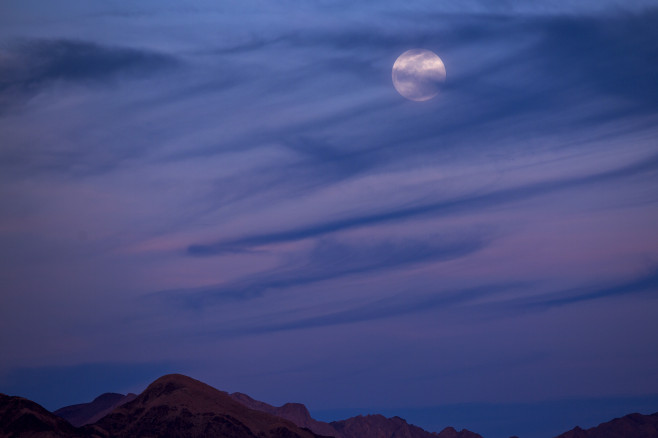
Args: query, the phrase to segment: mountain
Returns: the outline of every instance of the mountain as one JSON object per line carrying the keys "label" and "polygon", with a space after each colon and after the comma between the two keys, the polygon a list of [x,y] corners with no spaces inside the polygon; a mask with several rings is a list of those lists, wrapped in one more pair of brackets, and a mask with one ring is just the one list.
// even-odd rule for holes
{"label": "mountain", "polygon": [[453,428],[449,427],[438,433],[430,433],[417,426],[409,424],[403,419],[399,417],[387,418],[381,415],[369,415],[353,417],[345,420],[333,422],[329,424],[336,429],[343,438],[360,438],[364,437],[373,438],[482,438],[481,436],[472,432],[465,430],[458,432]]}
{"label": "mountain", "polygon": [[0,438],[12,438],[16,437],[25,438],[73,438],[92,437],[93,434],[80,431],[63,419],[48,411],[36,403],[21,397],[9,396],[0,393]]}
{"label": "mountain", "polygon": [[278,408],[261,401],[256,400],[245,394],[237,392],[230,394],[230,397],[248,408],[268,413],[288,420],[300,427],[306,428],[319,435],[339,437],[337,431],[327,423],[313,419],[305,405],[298,403],[287,403]]}
{"label": "mountain", "polygon": [[[234,438],[320,438],[309,430],[298,427],[290,421],[259,411],[250,409],[234,400],[226,393],[213,388],[198,381],[182,375],[167,375],[158,379],[132,400],[122,404],[95,423],[78,428],[33,402],[23,398],[0,395],[0,438],[164,438],[200,438],[211,437]],[[117,395],[104,395],[88,405],[99,407],[122,402]],[[82,412],[70,408],[68,412]]]}
{"label": "mountain", "polygon": [[177,374],[171,374],[157,379],[132,401],[120,406],[92,426],[107,432],[113,437],[126,437],[191,438],[213,436],[231,438],[318,438],[309,430],[300,428],[289,421],[264,412],[250,409],[232,399],[227,393],[220,391],[192,378]]}
{"label": "mountain", "polygon": [[432,433],[437,438],[482,438],[482,436],[478,434],[465,429],[458,431],[452,427],[447,427],[439,433]]}
{"label": "mountain", "polygon": [[280,407],[274,407],[239,393],[229,395],[193,379],[180,375],[169,375],[156,380],[140,395],[103,394],[90,403],[70,406],[56,411],[81,417],[100,415],[109,405],[119,404],[112,412],[93,425],[77,428],[35,403],[23,398],[0,395],[0,438],[127,438],[137,436],[148,438],[199,438],[209,436],[232,438],[315,438],[322,436],[296,426],[285,418],[294,420],[340,438],[481,438],[479,434],[447,428],[440,433],[430,433],[408,423],[399,417],[387,418],[380,415],[359,416],[329,424],[312,419],[305,405],[289,403]]}
{"label": "mountain", "polygon": [[644,415],[636,413],[630,414],[623,417],[614,419],[610,421],[586,430],[577,427],[567,432],[560,435],[555,438],[658,438],[658,412],[651,415]]}
{"label": "mountain", "polygon": [[[359,416],[327,424],[313,419],[304,405],[290,402],[278,408],[256,400],[244,394],[236,393],[230,395],[191,378],[176,373],[158,378],[139,395],[103,394],[90,403],[70,406],[56,411],[61,415],[67,415],[79,424],[84,421],[86,425],[77,427],[33,402],[24,398],[0,394],[0,438],[201,438],[210,437],[233,438],[319,438],[331,436],[338,438],[483,438],[477,434],[467,430],[457,431],[449,426],[438,433],[431,433],[408,423],[400,417],[387,418],[381,415]],[[586,430],[577,427],[555,438],[658,438],[658,413],[651,415],[631,414]],[[103,416],[99,421],[89,424],[95,418]]]}
{"label": "mountain", "polygon": [[54,411],[54,414],[59,416],[67,420],[73,425],[77,427],[94,423],[102,418],[119,406],[135,399],[138,396],[132,393],[127,395],[112,393],[106,393],[101,395],[89,403],[78,404],[64,407]]}
{"label": "mountain", "polygon": [[359,416],[340,421],[329,423],[322,422],[312,418],[308,410],[303,404],[295,403],[287,403],[280,407],[276,407],[254,399],[245,394],[239,393],[233,393],[229,395],[235,400],[252,409],[263,411],[289,420],[301,427],[307,428],[317,434],[331,436],[338,438],[418,438],[483,438],[478,434],[465,430],[458,432],[450,426],[439,433],[431,433],[408,423],[399,417],[387,418],[381,415]]}

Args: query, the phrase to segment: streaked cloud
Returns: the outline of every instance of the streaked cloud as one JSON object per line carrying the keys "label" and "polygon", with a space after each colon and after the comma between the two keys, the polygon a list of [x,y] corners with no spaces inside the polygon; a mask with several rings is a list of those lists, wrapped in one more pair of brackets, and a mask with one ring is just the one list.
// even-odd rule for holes
{"label": "streaked cloud", "polygon": [[0,111],[7,110],[12,101],[20,100],[22,95],[32,96],[40,91],[43,87],[55,85],[59,83],[85,83],[91,85],[116,79],[120,76],[144,76],[175,65],[179,62],[172,56],[151,51],[131,48],[105,46],[87,41],[59,39],[26,39],[12,42],[7,49],[0,52],[0,92],[2,96]]}
{"label": "streaked cloud", "polygon": [[339,279],[346,276],[398,269],[421,263],[444,261],[467,256],[486,247],[491,237],[480,231],[466,233],[460,237],[455,235],[441,236],[432,236],[423,241],[401,240],[385,240],[371,243],[367,241],[347,243],[332,239],[320,239],[304,258],[302,262],[293,262],[280,266],[273,270],[232,283],[186,290],[163,291],[155,295],[171,299],[176,303],[202,307],[226,300],[247,300],[257,298],[267,291],[290,288],[323,281]]}

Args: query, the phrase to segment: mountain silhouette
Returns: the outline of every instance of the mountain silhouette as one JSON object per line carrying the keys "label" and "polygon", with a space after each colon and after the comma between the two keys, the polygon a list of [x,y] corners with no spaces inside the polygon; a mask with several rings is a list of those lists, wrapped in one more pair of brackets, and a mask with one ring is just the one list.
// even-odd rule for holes
{"label": "mountain silhouette", "polygon": [[651,415],[643,415],[638,413],[634,413],[601,424],[595,427],[585,430],[579,427],[573,429],[560,435],[555,438],[654,438],[658,437],[658,412]]}
{"label": "mountain silhouette", "polygon": [[465,429],[458,431],[452,427],[447,427],[439,433],[434,433],[435,438],[482,438],[482,436],[478,434]]}
{"label": "mountain silhouette", "polygon": [[298,403],[287,403],[280,407],[273,406],[261,401],[256,400],[245,394],[236,392],[229,395],[231,398],[249,408],[271,414],[288,420],[300,427],[307,428],[319,435],[332,436],[340,438],[337,432],[332,426],[327,423],[313,419],[305,405]]}
{"label": "mountain silhouette", "polygon": [[91,437],[92,435],[78,429],[62,418],[55,415],[36,403],[21,397],[11,396],[0,394],[0,438],[76,438]]}
{"label": "mountain silhouette", "polygon": [[[329,423],[314,420],[304,404],[290,403],[275,407],[240,393],[228,394],[194,379],[178,374],[170,374],[153,381],[139,396],[106,393],[87,403],[69,406],[57,410],[58,416],[26,398],[0,394],[0,438],[207,438],[320,438],[324,437],[347,438],[483,438],[476,433],[466,430],[458,431],[451,427],[432,433],[408,423],[400,417],[387,418],[381,415],[358,416]],[[635,413],[586,430],[577,427],[555,438],[658,438],[658,414],[644,415]],[[67,417],[83,427],[78,427],[60,416]]]}
{"label": "mountain silhouette", "polygon": [[63,407],[53,412],[55,414],[65,419],[75,426],[78,427],[94,423],[102,418],[119,406],[135,399],[138,396],[132,393],[127,395],[112,393],[106,393],[99,396],[91,402]]}
{"label": "mountain silhouette", "polygon": [[453,428],[447,428],[438,433],[430,433],[417,426],[409,424],[403,419],[399,417],[387,418],[379,414],[375,415],[358,416],[330,423],[344,438],[358,438],[366,436],[370,438],[481,438],[481,436],[466,430],[458,432]]}
{"label": "mountain silhouette", "polygon": [[185,438],[214,436],[232,438],[317,438],[310,430],[300,428],[290,421],[263,412],[250,409],[234,400],[227,394],[201,382],[179,374],[174,374],[161,377],[148,386],[145,391],[131,401],[118,407],[111,413],[93,425],[115,437],[158,437]]}
{"label": "mountain silhouette", "polygon": [[261,401],[256,400],[245,394],[239,393],[229,395],[235,400],[252,409],[263,411],[289,420],[301,427],[307,428],[317,434],[331,436],[338,438],[403,438],[483,438],[478,434],[465,430],[458,432],[453,427],[448,427],[439,433],[430,433],[416,426],[408,424],[405,420],[398,417],[388,418],[380,415],[357,416],[345,420],[328,423],[319,421],[312,418],[308,410],[303,404],[295,403],[287,403],[278,408]]}

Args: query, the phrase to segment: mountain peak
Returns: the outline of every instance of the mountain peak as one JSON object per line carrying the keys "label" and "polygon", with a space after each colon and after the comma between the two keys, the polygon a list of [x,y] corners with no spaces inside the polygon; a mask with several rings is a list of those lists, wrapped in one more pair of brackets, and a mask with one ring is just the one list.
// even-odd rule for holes
{"label": "mountain peak", "polygon": [[389,437],[398,438],[434,438],[434,435],[416,426],[409,424],[401,417],[394,417],[388,418],[379,414],[365,416],[361,415],[343,420],[330,423],[340,434],[343,438],[356,438],[366,436],[376,438],[385,438]]}
{"label": "mountain peak", "polygon": [[252,410],[236,401],[226,393],[192,378],[179,374],[169,374],[159,378],[152,383],[133,401],[116,409],[98,422],[97,426],[115,436],[223,436],[276,438],[280,437],[301,438],[313,438],[314,434],[298,427],[290,421],[259,411]]}
{"label": "mountain peak", "polygon": [[137,396],[133,393],[126,395],[115,393],[105,393],[95,398],[91,403],[85,403],[68,406],[59,409],[53,412],[56,415],[65,419],[75,426],[78,427],[93,423],[110,413],[114,409],[119,406],[133,400]]}
{"label": "mountain peak", "polygon": [[160,377],[154,381],[147,387],[146,391],[165,386],[168,391],[174,391],[178,389],[187,388],[200,390],[209,389],[215,389],[200,381],[184,375],[182,374],[168,374]]}
{"label": "mountain peak", "polygon": [[[111,393],[102,394],[89,403],[69,406],[56,411],[59,416],[24,398],[0,394],[0,437],[101,438],[131,438],[137,436],[163,436],[194,438],[209,436],[223,436],[237,438],[481,438],[479,434],[463,429],[459,431],[449,426],[438,433],[430,433],[397,416],[389,418],[379,414],[361,415],[328,424],[313,419],[305,405],[298,403],[287,403],[278,408],[240,393],[229,394],[182,374],[169,374],[156,379],[140,395]],[[556,438],[658,438],[658,413],[647,415],[633,413],[586,430],[576,427]],[[84,427],[77,427],[71,422],[65,421],[67,411],[71,414],[90,414],[99,421],[86,419]]]}
{"label": "mountain peak", "polygon": [[209,399],[213,399],[214,404],[220,401],[224,404],[232,402],[227,393],[216,389],[200,381],[181,374],[167,374],[157,379],[146,388],[138,398],[141,398],[144,403],[163,398],[168,402],[192,404],[193,405],[201,405]]}
{"label": "mountain peak", "polygon": [[306,418],[311,418],[310,413],[306,407],[306,406],[300,403],[287,403],[282,405],[280,409],[284,412],[289,412],[298,416]]}
{"label": "mountain peak", "polygon": [[571,430],[558,436],[557,438],[596,438],[600,437],[611,438],[625,438],[629,437],[638,438],[654,438],[658,436],[658,412],[651,415],[645,415],[637,413],[630,414],[623,417],[614,419],[610,421],[586,430],[578,426]]}
{"label": "mountain peak", "polygon": [[433,435],[438,438],[482,438],[482,436],[478,434],[465,429],[458,432],[454,427],[447,427],[438,433],[434,433]]}
{"label": "mountain peak", "polygon": [[109,393],[104,393],[95,398],[92,402],[93,403],[102,403],[113,402],[120,399],[124,397],[124,395],[123,394],[108,392]]}
{"label": "mountain peak", "polygon": [[245,394],[236,392],[229,395],[231,398],[241,404],[251,409],[263,412],[283,418],[290,421],[299,427],[306,428],[319,435],[342,438],[329,424],[313,419],[305,405],[298,403],[287,403],[279,407],[274,406],[261,401],[256,400]]}
{"label": "mountain peak", "polygon": [[63,419],[55,415],[36,403],[21,397],[11,396],[0,394],[0,437],[11,437],[40,436],[54,438],[67,438],[80,437],[81,435],[76,428]]}

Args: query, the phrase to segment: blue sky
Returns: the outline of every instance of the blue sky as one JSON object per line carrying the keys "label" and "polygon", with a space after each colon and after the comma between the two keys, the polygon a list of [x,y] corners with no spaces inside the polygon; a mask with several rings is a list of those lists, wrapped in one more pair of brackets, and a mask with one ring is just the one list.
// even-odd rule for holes
{"label": "blue sky", "polygon": [[[471,421],[444,407],[445,424],[414,414],[443,406],[573,406],[573,400],[612,400],[616,416],[636,410],[658,411],[658,318],[658,123],[658,6],[653,2],[432,2],[198,2],[184,6],[171,2],[47,2],[5,1],[0,8],[0,265],[0,391],[29,397],[49,408],[89,400],[102,391],[137,391],[166,371],[182,372],[226,391],[239,391],[274,404],[298,400],[318,412],[399,412],[434,430],[450,425],[465,427],[491,438],[513,435],[546,436],[564,431],[559,412],[532,425],[520,414],[494,426],[475,414]],[[391,68],[398,55],[411,48],[431,49],[443,59],[448,77],[439,97],[420,103],[402,99],[391,84]],[[569,412],[582,412],[582,427],[610,419],[611,407],[597,418],[581,404]]]}

